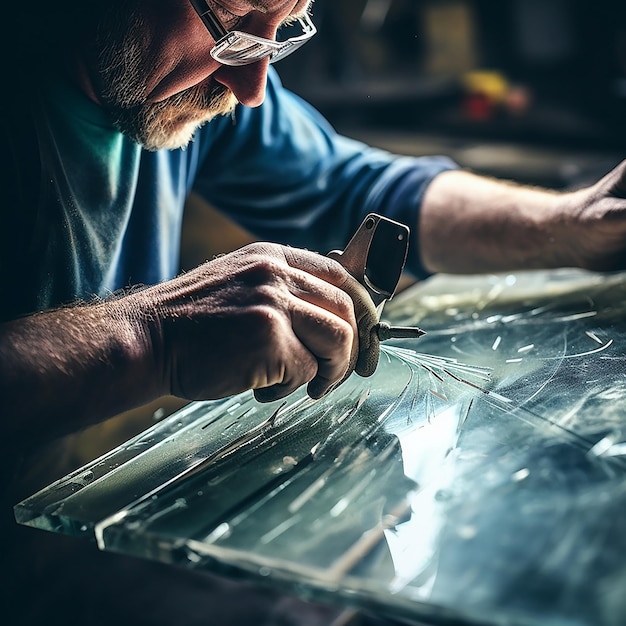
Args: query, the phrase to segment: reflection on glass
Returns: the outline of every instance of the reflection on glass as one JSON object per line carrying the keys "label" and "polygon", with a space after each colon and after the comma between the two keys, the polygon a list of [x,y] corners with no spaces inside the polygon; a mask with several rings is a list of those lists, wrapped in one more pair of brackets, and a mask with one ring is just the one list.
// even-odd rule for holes
{"label": "reflection on glass", "polygon": [[622,626],[626,621],[626,476],[625,275],[607,276],[561,271],[471,278],[438,277],[394,299],[384,313],[392,323],[422,326],[429,334],[418,340],[394,341],[384,347],[376,374],[367,380],[355,376],[325,398],[312,402],[301,390],[282,402],[258,404],[248,392],[222,401],[194,403],[115,450],[16,506],[17,521],[57,532],[96,536],[101,548],[259,580],[317,599],[355,604],[398,618],[438,622],[455,619],[462,623],[539,625]]}

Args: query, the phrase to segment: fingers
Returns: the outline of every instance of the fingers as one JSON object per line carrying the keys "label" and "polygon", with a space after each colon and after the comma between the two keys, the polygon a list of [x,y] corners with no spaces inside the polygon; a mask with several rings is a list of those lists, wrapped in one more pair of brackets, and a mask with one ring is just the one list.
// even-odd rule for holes
{"label": "fingers", "polygon": [[[356,322],[349,297],[335,289],[317,278],[295,271],[292,289],[297,292],[290,307],[290,328],[281,329],[274,343],[284,352],[281,359],[283,364],[280,368],[281,378],[279,383],[255,391],[255,397],[260,401],[272,401],[287,395],[308,381],[307,391],[312,398],[319,398],[332,387],[345,378],[348,371],[352,372],[353,354],[358,343],[356,336]],[[307,300],[303,295],[317,301],[322,300],[322,291],[329,295],[325,308]],[[319,291],[311,291],[317,282]]]}
{"label": "fingers", "polygon": [[294,332],[300,341],[315,355],[318,366],[316,375],[309,383],[307,390],[309,395],[313,398],[318,398],[325,394],[331,387],[342,380],[351,369],[356,341],[353,317],[351,323],[327,311],[320,312],[317,308],[307,302],[294,316],[292,321]]}
{"label": "fingers", "polygon": [[368,377],[374,374],[378,364],[380,351],[380,339],[371,325],[365,338],[365,330],[360,334],[359,343],[359,356],[355,368],[356,373],[364,377]]}
{"label": "fingers", "polygon": [[[167,325],[168,345],[172,346],[175,378],[190,397],[221,396],[241,387],[254,390],[255,397],[261,402],[270,402],[288,395],[305,383],[310,397],[318,398],[343,381],[355,370],[364,377],[373,374],[378,360],[378,339],[371,331],[378,318],[374,305],[366,290],[338,262],[313,252],[267,243],[257,243],[221,257],[181,277],[167,295],[174,305],[173,323]],[[200,368],[184,365],[189,363],[218,360],[217,354],[225,370],[207,381],[202,379]],[[207,324],[208,335],[196,342],[190,340],[201,319]],[[208,352],[202,347],[210,341],[213,350]]]}
{"label": "fingers", "polygon": [[[352,327],[346,321],[327,311],[322,310],[304,301],[292,314],[291,321],[294,341],[284,342],[289,351],[284,356],[284,366],[281,382],[264,388],[255,390],[254,395],[261,402],[270,402],[286,396],[308,382],[307,392],[311,398],[320,398],[345,377],[350,361],[350,353],[355,342]],[[293,358],[304,349],[310,358],[301,357]]]}
{"label": "fingers", "polygon": [[311,273],[320,275],[327,281],[342,289],[351,297],[356,321],[356,328],[358,343],[355,343],[346,377],[354,370],[360,375],[366,377],[372,375],[376,369],[379,357],[380,342],[373,328],[377,323],[379,317],[373,302],[366,289],[337,262],[329,258],[305,251],[294,249],[287,249],[286,256],[287,262],[295,265]]}
{"label": "fingers", "polygon": [[292,297],[290,306],[291,328],[295,337],[310,353],[317,364],[317,370],[314,376],[307,378],[302,370],[294,371],[291,354],[285,355],[286,368],[280,382],[255,391],[255,397],[260,401],[272,401],[288,395],[302,384],[308,381],[307,391],[310,397],[317,399],[348,378],[355,369],[360,375],[369,376],[374,372],[378,363],[379,341],[372,329],[379,319],[371,298],[363,286],[335,261],[309,251],[287,248],[281,248],[290,269],[285,282]]}
{"label": "fingers", "polygon": [[350,291],[354,304],[358,330],[358,354],[354,369],[357,374],[366,377],[371,376],[377,368],[379,356],[380,342],[377,334],[374,330],[374,326],[378,323],[378,313],[371,298],[365,289],[355,280],[357,285],[346,286]]}

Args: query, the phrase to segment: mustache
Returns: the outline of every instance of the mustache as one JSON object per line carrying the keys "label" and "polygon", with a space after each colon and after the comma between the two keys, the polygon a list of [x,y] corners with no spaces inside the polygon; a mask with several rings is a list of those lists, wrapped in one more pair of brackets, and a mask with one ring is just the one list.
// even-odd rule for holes
{"label": "mustache", "polygon": [[102,101],[113,114],[114,118],[139,115],[146,118],[159,117],[175,114],[179,117],[186,114],[197,114],[201,112],[222,112],[225,106],[232,108],[231,104],[234,97],[230,90],[219,82],[213,81],[206,85],[195,85],[160,101],[151,103],[141,102],[131,104],[128,99],[120,98],[111,98],[105,93]]}
{"label": "mustache", "polygon": [[231,102],[234,96],[230,90],[225,86],[215,81],[211,81],[208,85],[196,85],[169,97],[153,105],[155,109],[163,111],[172,108],[180,112],[191,111],[220,111],[225,103]]}
{"label": "mustache", "polygon": [[156,103],[147,103],[129,106],[109,104],[108,108],[114,125],[121,131],[148,149],[157,149],[166,145],[171,145],[168,138],[175,136],[182,122],[192,122],[198,127],[216,116],[230,114],[233,110],[237,101],[231,90],[218,82],[212,82],[208,85],[196,85]]}

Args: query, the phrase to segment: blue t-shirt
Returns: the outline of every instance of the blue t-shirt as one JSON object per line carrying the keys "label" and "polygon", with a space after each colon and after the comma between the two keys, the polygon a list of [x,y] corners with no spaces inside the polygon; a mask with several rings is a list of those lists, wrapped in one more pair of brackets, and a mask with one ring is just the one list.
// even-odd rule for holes
{"label": "blue t-shirt", "polygon": [[[105,112],[67,81],[47,79],[31,114],[39,148],[40,178],[35,180],[32,173],[19,171],[19,180],[6,183],[37,190],[21,189],[13,195],[18,200],[2,208],[0,228],[12,228],[16,239],[0,249],[0,281],[19,286],[0,319],[96,296],[103,296],[132,285],[157,283],[177,275],[183,208],[188,193],[193,190],[260,239],[284,243],[323,252],[343,247],[368,212],[382,213],[415,228],[423,191],[436,174],[456,166],[447,157],[399,157],[338,135],[317,111],[282,86],[276,73],[270,69],[265,102],[259,108],[238,107],[232,116],[218,117],[198,130],[192,143],[184,149],[149,152],[118,132],[112,125]],[[409,252],[408,269],[418,277],[426,276],[414,244]],[[20,198],[28,196],[30,206],[18,208]]]}

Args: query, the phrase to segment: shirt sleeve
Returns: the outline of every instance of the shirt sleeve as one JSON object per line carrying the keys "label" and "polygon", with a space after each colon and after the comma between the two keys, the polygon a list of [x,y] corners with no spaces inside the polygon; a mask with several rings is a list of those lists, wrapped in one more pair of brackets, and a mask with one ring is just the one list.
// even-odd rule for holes
{"label": "shirt sleeve", "polygon": [[322,253],[343,248],[367,213],[376,212],[408,225],[414,234],[406,268],[419,279],[428,275],[421,263],[415,232],[421,200],[430,181],[440,172],[458,167],[445,156],[413,157],[395,155],[340,135],[313,107],[282,86],[276,72],[270,69],[265,102],[258,108],[238,107],[233,116],[216,119],[201,129],[196,140],[200,142],[200,164],[193,188],[210,203],[261,239],[315,250]]}

